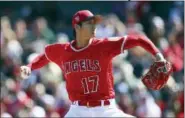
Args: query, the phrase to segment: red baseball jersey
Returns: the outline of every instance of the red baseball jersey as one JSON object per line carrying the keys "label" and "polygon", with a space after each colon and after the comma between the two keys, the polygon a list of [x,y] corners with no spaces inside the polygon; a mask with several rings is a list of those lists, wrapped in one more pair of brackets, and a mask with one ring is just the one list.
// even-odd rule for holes
{"label": "red baseball jersey", "polygon": [[123,48],[126,37],[120,37],[113,40],[110,39],[112,38],[100,39],[94,38],[90,39],[89,44],[85,47],[80,49],[75,47],[76,40],[66,44],[55,44],[46,46],[45,50],[45,54],[48,60],[49,60],[57,64],[62,70],[64,74],[66,81],[66,87],[69,95],[69,99],[72,101],[79,100],[85,101],[110,99],[115,97],[115,93],[113,87],[114,86],[112,70],[112,59],[123,51]]}

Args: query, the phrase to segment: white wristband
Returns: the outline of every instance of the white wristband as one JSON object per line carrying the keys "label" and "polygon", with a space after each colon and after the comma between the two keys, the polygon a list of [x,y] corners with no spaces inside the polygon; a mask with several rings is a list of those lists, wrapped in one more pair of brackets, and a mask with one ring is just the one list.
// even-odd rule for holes
{"label": "white wristband", "polygon": [[156,57],[156,61],[166,61],[161,53],[157,53],[155,57]]}

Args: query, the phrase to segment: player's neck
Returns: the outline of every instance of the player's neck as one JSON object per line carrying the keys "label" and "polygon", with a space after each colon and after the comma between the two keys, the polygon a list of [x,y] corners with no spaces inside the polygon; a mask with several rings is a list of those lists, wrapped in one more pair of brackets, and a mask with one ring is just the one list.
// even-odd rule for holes
{"label": "player's neck", "polygon": [[87,38],[77,37],[76,40],[76,45],[78,48],[82,48],[87,46],[89,44],[89,40],[92,38]]}

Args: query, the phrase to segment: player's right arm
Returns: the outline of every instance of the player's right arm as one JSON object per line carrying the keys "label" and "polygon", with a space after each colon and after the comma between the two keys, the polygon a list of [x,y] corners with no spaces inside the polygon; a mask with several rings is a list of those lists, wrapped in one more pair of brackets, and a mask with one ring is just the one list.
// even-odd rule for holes
{"label": "player's right arm", "polygon": [[49,61],[46,56],[45,54],[41,54],[35,58],[32,62],[25,66],[21,66],[20,68],[21,76],[24,80],[25,79],[30,75],[32,70],[38,69],[43,67],[44,66],[49,63]]}
{"label": "player's right arm", "polygon": [[50,62],[55,62],[59,59],[61,55],[57,53],[60,52],[61,52],[62,47],[61,44],[51,44],[53,45],[49,45],[45,47],[45,53],[41,54],[37,57],[29,64],[25,66],[21,66],[20,69],[20,74],[22,79],[26,79],[31,73],[31,71],[37,69],[41,68],[46,65]]}

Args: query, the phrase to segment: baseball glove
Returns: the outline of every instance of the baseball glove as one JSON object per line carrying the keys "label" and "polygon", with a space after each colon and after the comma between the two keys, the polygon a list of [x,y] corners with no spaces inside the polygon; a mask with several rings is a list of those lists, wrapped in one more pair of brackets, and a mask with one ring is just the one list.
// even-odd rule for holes
{"label": "baseball glove", "polygon": [[142,81],[146,87],[147,87],[153,90],[158,90],[162,88],[167,82],[171,73],[172,73],[172,66],[170,62],[166,61],[165,62],[161,61],[157,61],[153,63],[150,67],[149,71],[142,77]]}

